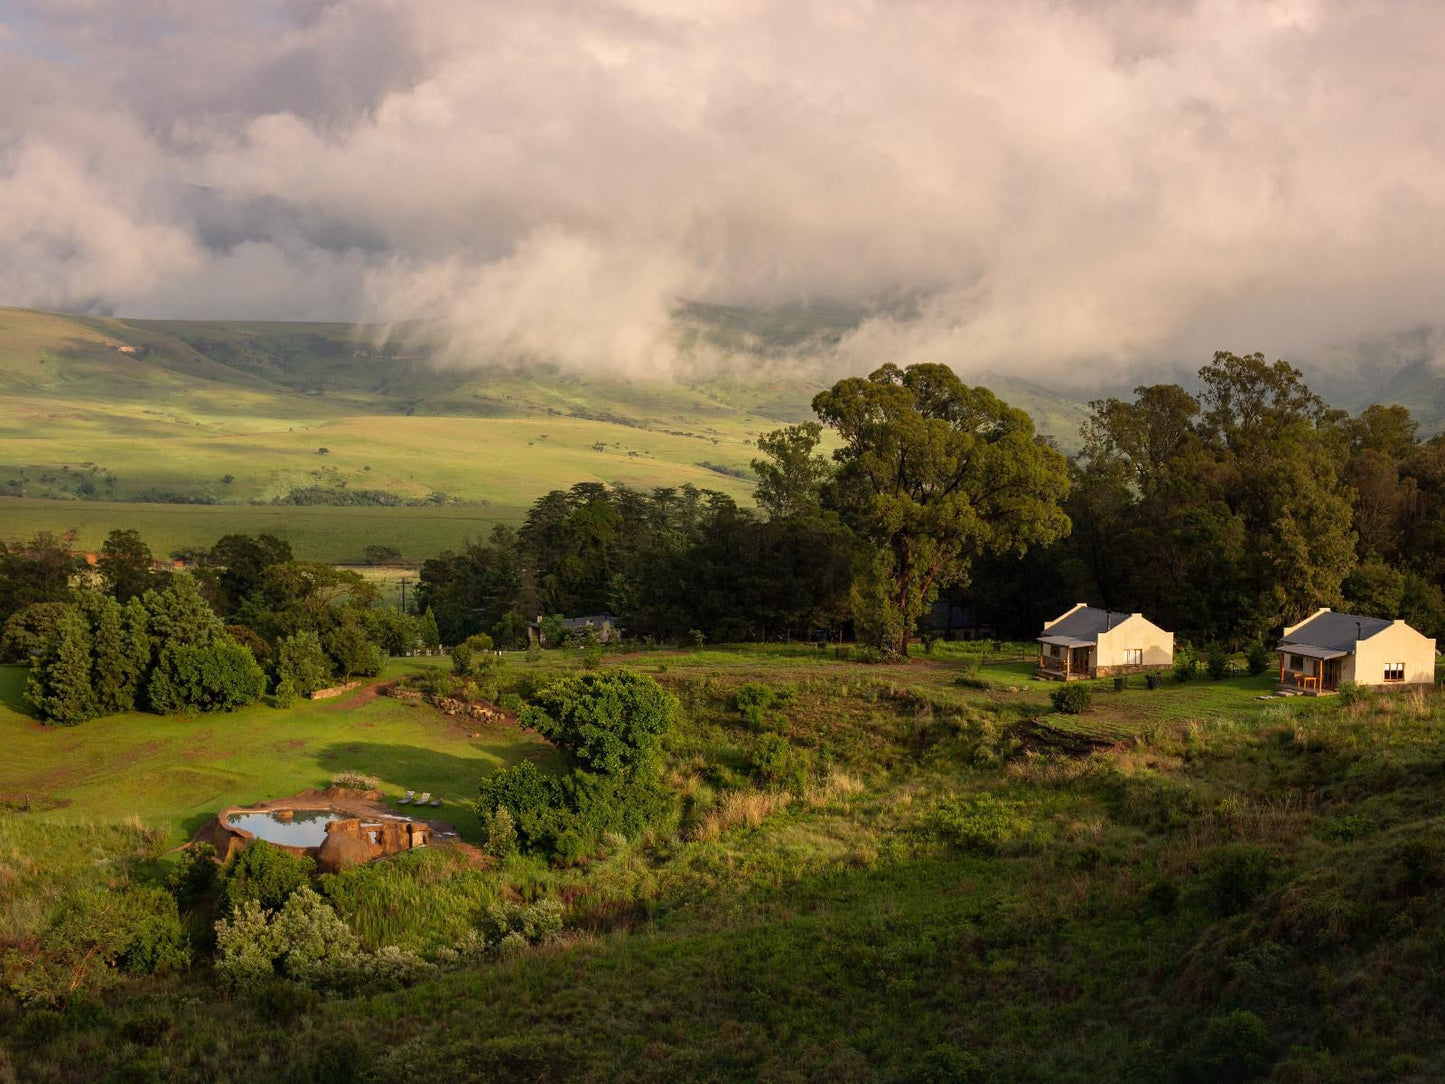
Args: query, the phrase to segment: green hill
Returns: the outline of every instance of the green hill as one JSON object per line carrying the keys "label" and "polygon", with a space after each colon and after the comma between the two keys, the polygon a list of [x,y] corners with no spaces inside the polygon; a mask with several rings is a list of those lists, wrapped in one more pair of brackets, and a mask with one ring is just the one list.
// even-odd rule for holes
{"label": "green hill", "polygon": [[[399,503],[433,509],[461,502],[487,521],[514,520],[537,495],[582,481],[618,482],[641,487],[699,485],[748,501],[756,435],[811,416],[810,400],[827,379],[768,364],[779,356],[836,340],[861,318],[850,310],[823,307],[770,313],[689,304],[677,314],[680,342],[734,351],[739,369],[731,376],[672,384],[586,378],[543,367],[515,371],[448,368],[439,363],[441,345],[416,326],[387,341],[376,327],[331,324],[145,321],[0,309],[0,387],[9,408],[0,422],[0,496],[29,498],[5,507],[3,534],[12,538],[39,529],[81,531],[80,545],[97,544],[107,528],[143,519],[153,523],[152,545],[161,551],[189,545],[208,521],[235,530],[244,509],[286,500],[299,490],[309,502],[360,507]],[[1082,410],[1078,404],[1015,380],[989,381],[1005,399],[1030,411],[1065,447],[1074,443]],[[459,540],[432,528],[409,532],[404,512],[388,521],[420,557]],[[188,514],[184,531],[160,517],[88,502],[231,509]],[[310,521],[306,545],[317,558],[345,559],[331,535]]]}

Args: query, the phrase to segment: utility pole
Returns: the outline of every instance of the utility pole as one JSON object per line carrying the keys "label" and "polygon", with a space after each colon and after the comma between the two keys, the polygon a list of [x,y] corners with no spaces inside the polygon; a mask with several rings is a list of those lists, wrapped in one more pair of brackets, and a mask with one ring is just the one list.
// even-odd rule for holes
{"label": "utility pole", "polygon": [[406,613],[406,588],[408,581],[404,575],[400,580],[401,590],[401,596],[400,607],[402,614]]}

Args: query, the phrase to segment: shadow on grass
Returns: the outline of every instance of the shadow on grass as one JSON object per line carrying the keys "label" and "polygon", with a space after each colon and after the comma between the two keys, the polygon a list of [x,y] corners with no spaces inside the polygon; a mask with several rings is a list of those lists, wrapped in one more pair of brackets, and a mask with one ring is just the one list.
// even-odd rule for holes
{"label": "shadow on grass", "polygon": [[33,710],[24,697],[24,692],[28,678],[28,668],[18,665],[2,665],[0,669],[0,705],[28,718],[34,718]]}

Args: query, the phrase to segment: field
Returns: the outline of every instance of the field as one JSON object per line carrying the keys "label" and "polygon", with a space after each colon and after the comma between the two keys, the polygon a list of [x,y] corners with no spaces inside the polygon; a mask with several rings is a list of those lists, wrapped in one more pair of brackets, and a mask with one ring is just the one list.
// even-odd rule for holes
{"label": "field", "polygon": [[[8,757],[0,776],[0,798],[11,803],[28,801],[38,817],[57,823],[121,822],[131,818],[164,831],[172,843],[184,842],[207,818],[226,806],[280,798],[307,788],[324,788],[335,773],[348,769],[376,776],[393,798],[408,789],[431,792],[445,801],[437,816],[457,822],[470,836],[475,820],[471,807],[478,781],[496,767],[530,757],[550,760],[551,749],[515,729],[488,731],[473,739],[465,727],[415,702],[379,697],[365,689],[283,711],[260,704],[227,716],[191,718],[132,714],[108,717],[71,731],[43,727],[24,716],[24,668],[0,665],[0,727]],[[447,660],[395,659],[383,679]]]}
{"label": "field", "polygon": [[[395,945],[438,957],[436,972],[407,988],[358,998],[220,999],[207,967],[76,1001],[63,1012],[0,1004],[1,1066],[28,1080],[384,1081],[406,1079],[897,1081],[1422,1081],[1445,1073],[1445,1029],[1434,1009],[1445,962],[1445,864],[1439,755],[1445,709],[1438,691],[1379,698],[1261,699],[1270,677],[1174,682],[1117,693],[1101,681],[1085,715],[1056,716],[1029,663],[982,659],[979,645],[944,645],[913,662],[869,666],[813,646],[718,646],[699,651],[614,652],[603,660],[651,675],[677,696],[681,714],[665,745],[664,783],[680,800],[680,817],[572,862],[517,855],[490,867],[436,847],[323,886],[366,946]],[[0,670],[1,791],[33,790],[32,811],[0,814],[0,930],[21,937],[87,884],[163,877],[155,861],[207,814],[230,802],[279,797],[350,767],[381,775],[389,791],[424,787],[442,793],[468,841],[482,840],[465,803],[492,767],[546,751],[532,735],[504,729],[475,738],[431,708],[362,697],[196,720],[131,715],[64,730],[42,729],[18,712],[21,671]],[[467,963],[445,963],[445,947],[497,911],[541,898],[563,903],[566,929],[560,940]],[[497,680],[511,690],[584,666],[580,654],[547,651],[538,659],[510,656]],[[772,691],[755,719],[739,710],[740,692]],[[440,660],[394,660],[389,676]]]}
{"label": "field", "polygon": [[[457,542],[435,518],[443,513],[481,523],[517,522],[526,506],[547,491],[589,480],[643,487],[692,485],[720,490],[747,504],[751,500],[753,444],[758,434],[811,417],[810,401],[824,377],[781,366],[778,352],[846,327],[846,314],[823,312],[770,321],[715,307],[693,310],[679,324],[679,334],[740,353],[711,376],[672,384],[582,378],[540,367],[524,371],[457,366],[423,336],[386,344],[375,328],[317,324],[186,323],[87,318],[0,308],[0,388],[7,405],[0,433],[0,538],[79,526],[84,546],[114,527],[137,527],[161,553],[214,541],[210,522],[253,533],[282,526],[308,557],[346,563],[369,541],[400,543],[409,557],[423,558]],[[1076,443],[1083,407],[1018,381],[1000,380],[994,386],[1068,447]],[[345,508],[353,516],[333,526],[316,508],[274,508],[268,503],[307,488],[322,503],[363,500],[362,490],[409,502],[461,500],[465,507]],[[373,537],[365,522],[373,514],[398,537]],[[359,523],[367,539],[353,546]]]}

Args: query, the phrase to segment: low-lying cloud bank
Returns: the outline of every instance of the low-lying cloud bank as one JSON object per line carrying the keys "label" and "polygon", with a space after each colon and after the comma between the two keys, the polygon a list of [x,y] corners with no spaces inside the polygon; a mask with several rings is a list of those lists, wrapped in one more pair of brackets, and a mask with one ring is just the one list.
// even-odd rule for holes
{"label": "low-lying cloud bank", "polygon": [[157,316],[444,321],[454,365],[545,359],[579,370],[657,376],[688,366],[671,313],[680,297],[754,306],[831,299],[873,304],[877,313],[826,350],[828,367],[861,372],[882,360],[934,360],[1079,385],[1156,365],[1197,364],[1219,347],[1325,359],[1341,344],[1440,321],[1439,282],[1445,239],[1445,77],[1433,47],[1445,37],[1445,7],[1430,0],[1367,4],[1346,0],[959,3],[954,0],[614,0],[610,3],[351,0],[9,0],[0,18],[0,303]]}

